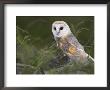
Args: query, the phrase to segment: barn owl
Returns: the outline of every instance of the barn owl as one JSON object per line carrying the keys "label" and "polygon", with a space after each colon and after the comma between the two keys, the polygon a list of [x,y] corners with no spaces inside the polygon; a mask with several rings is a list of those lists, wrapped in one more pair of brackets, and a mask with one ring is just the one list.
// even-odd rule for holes
{"label": "barn owl", "polygon": [[52,31],[53,35],[58,47],[65,53],[63,54],[66,54],[70,59],[71,60],[77,60],[86,61],[88,56],[89,55],[85,52],[84,48],[78,41],[71,31],[70,28],[66,22],[62,21],[55,21],[54,23],[53,21],[52,27]]}

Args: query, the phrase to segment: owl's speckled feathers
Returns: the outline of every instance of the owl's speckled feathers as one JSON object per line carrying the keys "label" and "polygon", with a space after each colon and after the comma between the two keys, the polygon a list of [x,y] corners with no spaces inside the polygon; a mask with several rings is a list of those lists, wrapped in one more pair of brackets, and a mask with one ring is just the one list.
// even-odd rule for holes
{"label": "owl's speckled feathers", "polygon": [[57,44],[59,48],[61,48],[62,51],[72,60],[87,60],[87,58],[88,54],[85,52],[83,47],[78,41],[71,31],[69,27],[66,22],[62,21],[55,21],[52,25],[52,31],[54,36],[54,40],[55,39]]}

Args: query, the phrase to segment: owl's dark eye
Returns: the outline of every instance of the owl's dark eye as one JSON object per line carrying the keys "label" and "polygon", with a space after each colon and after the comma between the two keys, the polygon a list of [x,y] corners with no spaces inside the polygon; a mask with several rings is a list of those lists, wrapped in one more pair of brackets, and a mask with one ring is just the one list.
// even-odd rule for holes
{"label": "owl's dark eye", "polygon": [[60,27],[60,30],[63,30],[63,27]]}
{"label": "owl's dark eye", "polygon": [[54,27],[54,30],[56,30],[56,27]]}

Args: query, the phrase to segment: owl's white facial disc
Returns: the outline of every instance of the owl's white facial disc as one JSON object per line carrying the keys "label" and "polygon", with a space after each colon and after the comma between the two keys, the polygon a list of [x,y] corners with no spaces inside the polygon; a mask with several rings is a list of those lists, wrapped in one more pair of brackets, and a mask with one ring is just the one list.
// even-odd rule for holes
{"label": "owl's white facial disc", "polygon": [[62,21],[55,21],[52,25],[52,32],[55,38],[56,37],[62,37],[66,36],[71,33],[70,29],[66,22]]}

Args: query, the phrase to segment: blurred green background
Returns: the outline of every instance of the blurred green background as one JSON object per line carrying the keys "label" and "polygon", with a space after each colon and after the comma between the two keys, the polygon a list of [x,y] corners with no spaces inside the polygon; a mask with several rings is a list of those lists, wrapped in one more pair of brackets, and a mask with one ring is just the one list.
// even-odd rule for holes
{"label": "blurred green background", "polygon": [[55,41],[53,37],[52,30],[52,23],[55,21],[65,21],[70,26],[71,30],[78,40],[84,47],[85,51],[94,58],[94,16],[17,16],[16,19],[16,61],[16,73],[19,74],[93,74],[94,72],[94,63],[90,61],[89,62],[88,64],[84,65],[80,63],[73,62],[69,62],[68,59],[68,57],[63,57],[63,55],[62,51],[57,48],[56,45]]}

